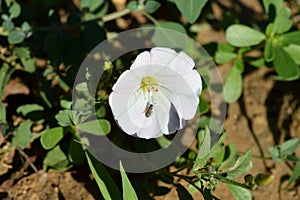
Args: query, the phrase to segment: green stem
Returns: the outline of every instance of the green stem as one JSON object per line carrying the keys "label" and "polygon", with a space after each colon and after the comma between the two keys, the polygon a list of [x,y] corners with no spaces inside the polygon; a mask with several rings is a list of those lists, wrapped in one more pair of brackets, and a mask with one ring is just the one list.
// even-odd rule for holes
{"label": "green stem", "polygon": [[156,26],[160,27],[160,25],[158,21],[153,17],[145,11],[144,11],[141,13],[156,25]]}
{"label": "green stem", "polygon": [[101,17],[98,17],[91,20],[81,22],[77,24],[72,25],[64,24],[62,26],[38,27],[37,27],[32,30],[33,31],[58,31],[62,30],[71,29],[76,27],[80,27],[81,26],[92,22],[96,22],[101,21],[104,23],[111,21],[126,15],[130,13],[131,12],[130,10],[126,8],[126,9],[114,12]]}

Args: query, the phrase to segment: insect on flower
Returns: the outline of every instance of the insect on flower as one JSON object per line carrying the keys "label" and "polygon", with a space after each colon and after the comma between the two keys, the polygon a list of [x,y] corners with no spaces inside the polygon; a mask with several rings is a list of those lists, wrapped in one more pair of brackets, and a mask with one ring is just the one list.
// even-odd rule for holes
{"label": "insect on flower", "polygon": [[150,117],[153,111],[153,107],[154,105],[148,102],[147,103],[146,107],[144,111],[145,115],[147,118]]}

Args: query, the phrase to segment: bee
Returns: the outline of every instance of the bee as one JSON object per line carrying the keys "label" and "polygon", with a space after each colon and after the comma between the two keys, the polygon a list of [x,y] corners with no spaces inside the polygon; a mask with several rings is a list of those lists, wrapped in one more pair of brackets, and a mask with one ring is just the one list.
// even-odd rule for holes
{"label": "bee", "polygon": [[153,104],[152,104],[148,102],[147,103],[146,107],[144,111],[145,115],[147,118],[150,117],[153,111]]}

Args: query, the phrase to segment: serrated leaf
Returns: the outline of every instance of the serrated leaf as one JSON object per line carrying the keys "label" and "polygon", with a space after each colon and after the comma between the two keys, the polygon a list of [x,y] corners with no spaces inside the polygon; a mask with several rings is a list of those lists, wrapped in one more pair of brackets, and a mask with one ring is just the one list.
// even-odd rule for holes
{"label": "serrated leaf", "polygon": [[147,2],[146,0],[145,8],[146,12],[150,13],[150,14],[155,12],[161,5],[159,2],[152,0],[148,0]]}
{"label": "serrated leaf", "polygon": [[225,178],[232,179],[241,175],[252,168],[251,160],[252,156],[252,151],[251,149],[247,151],[243,156],[239,157],[234,166],[227,172],[227,177]]}
{"label": "serrated leaf", "polygon": [[184,49],[186,45],[186,35],[185,37],[186,32],[185,28],[180,24],[179,23],[171,22],[161,22],[156,25],[161,28],[156,28],[154,34],[152,38],[152,42],[157,46],[163,47],[176,48]]}
{"label": "serrated leaf", "polygon": [[120,160],[120,170],[122,181],[123,195],[123,199],[126,200],[138,200],[138,198],[133,187],[132,186],[130,182],[122,165],[122,163]]}
{"label": "serrated leaf", "polygon": [[68,160],[67,156],[61,148],[60,146],[56,146],[48,152],[47,153],[43,161],[43,170],[46,171],[49,167],[54,169],[59,172],[65,171],[70,168],[72,167],[72,166]]}
{"label": "serrated leaf", "polygon": [[177,7],[182,14],[190,23],[194,23],[196,21],[200,14],[203,8],[207,2],[207,0],[186,0],[174,0],[175,3]]}
{"label": "serrated leaf", "polygon": [[17,129],[17,134],[13,137],[12,141],[12,145],[13,147],[17,147],[17,146],[23,149],[24,149],[29,142],[30,142],[31,138],[31,124],[30,120],[28,120],[24,122],[20,124],[20,125]]}
{"label": "serrated leaf", "polygon": [[9,8],[10,18],[13,18],[11,19],[18,17],[21,13],[21,6],[16,2],[14,2],[12,6]]}
{"label": "serrated leaf", "polygon": [[279,34],[283,33],[287,31],[292,27],[292,23],[290,19],[290,9],[288,8],[282,8],[278,11],[280,12],[277,14],[273,24],[273,32]]}
{"label": "serrated leaf", "polygon": [[44,132],[40,139],[42,145],[44,149],[48,150],[52,148],[64,137],[63,128],[61,127],[54,127],[56,128],[52,128],[45,131]]}
{"label": "serrated leaf", "polygon": [[8,36],[8,42],[11,44],[18,44],[24,41],[25,37],[25,33],[21,31],[15,30],[14,30],[10,32]]}
{"label": "serrated leaf", "polygon": [[109,121],[104,119],[100,119],[98,120],[94,120],[90,121],[80,124],[76,125],[77,129],[81,130],[81,131],[96,135],[101,136],[103,136],[109,133],[111,129]]}
{"label": "serrated leaf", "polygon": [[36,104],[24,104],[26,105],[22,105],[17,108],[17,113],[21,113],[24,116],[28,115],[30,112],[43,111],[44,109],[44,107],[40,105]]}
{"label": "serrated leaf", "polygon": [[238,24],[236,24],[229,27],[228,27],[225,33],[226,34],[226,38],[229,44],[230,44],[237,47],[246,47],[256,45],[260,43],[266,38],[264,34],[254,29],[244,25]]}
{"label": "serrated leaf", "polygon": [[225,82],[224,89],[225,94],[225,98],[226,102],[230,102],[228,103],[235,102],[239,98],[242,92],[242,76],[240,70],[234,65],[233,65],[230,70]]}
{"label": "serrated leaf", "polygon": [[274,47],[275,52],[274,59],[274,63],[275,69],[279,76],[287,80],[293,80],[298,78],[300,74],[300,71],[298,66],[295,62],[289,55],[287,52],[285,52],[283,48],[277,45],[275,46]]}
{"label": "serrated leaf", "polygon": [[235,198],[237,200],[252,200],[252,196],[250,191],[246,189],[236,186],[230,184],[226,184],[229,189],[231,193]]}
{"label": "serrated leaf", "polygon": [[112,199],[121,200],[121,194],[118,188],[113,179],[104,166],[91,154],[87,151],[86,150],[85,154],[87,158],[88,164],[95,179],[99,188],[101,193],[105,200],[110,200]]}
{"label": "serrated leaf", "polygon": [[234,53],[230,52],[218,51],[217,53],[216,51],[215,60],[216,62],[220,64],[223,64],[228,62],[234,59],[234,57],[235,59],[237,55]]}
{"label": "serrated leaf", "polygon": [[294,31],[290,32],[283,34],[279,36],[279,40],[283,45],[287,45],[292,44],[300,45],[300,31]]}
{"label": "serrated leaf", "polygon": [[271,40],[267,40],[265,45],[264,52],[264,57],[267,62],[271,62],[274,58],[274,53],[275,55],[274,51],[273,44]]}

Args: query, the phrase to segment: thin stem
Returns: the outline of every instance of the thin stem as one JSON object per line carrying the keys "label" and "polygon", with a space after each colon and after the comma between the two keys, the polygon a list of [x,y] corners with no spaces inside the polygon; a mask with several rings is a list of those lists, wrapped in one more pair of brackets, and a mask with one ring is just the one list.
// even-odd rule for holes
{"label": "thin stem", "polygon": [[35,174],[36,172],[39,176],[40,174],[35,166],[28,156],[21,148],[17,147],[16,146],[16,150],[26,159],[26,163],[27,161],[28,163],[35,172]]}
{"label": "thin stem", "polygon": [[159,22],[153,17],[145,11],[143,11],[142,14],[155,24],[155,25],[160,27]]}
{"label": "thin stem", "polygon": [[85,21],[72,25],[64,24],[61,26],[40,27],[37,27],[32,30],[34,31],[57,31],[69,29],[75,28],[92,22],[96,22],[101,21],[104,23],[111,21],[126,15],[130,13],[131,12],[130,10],[126,8],[126,9],[114,12],[101,17],[98,17],[91,20]]}

